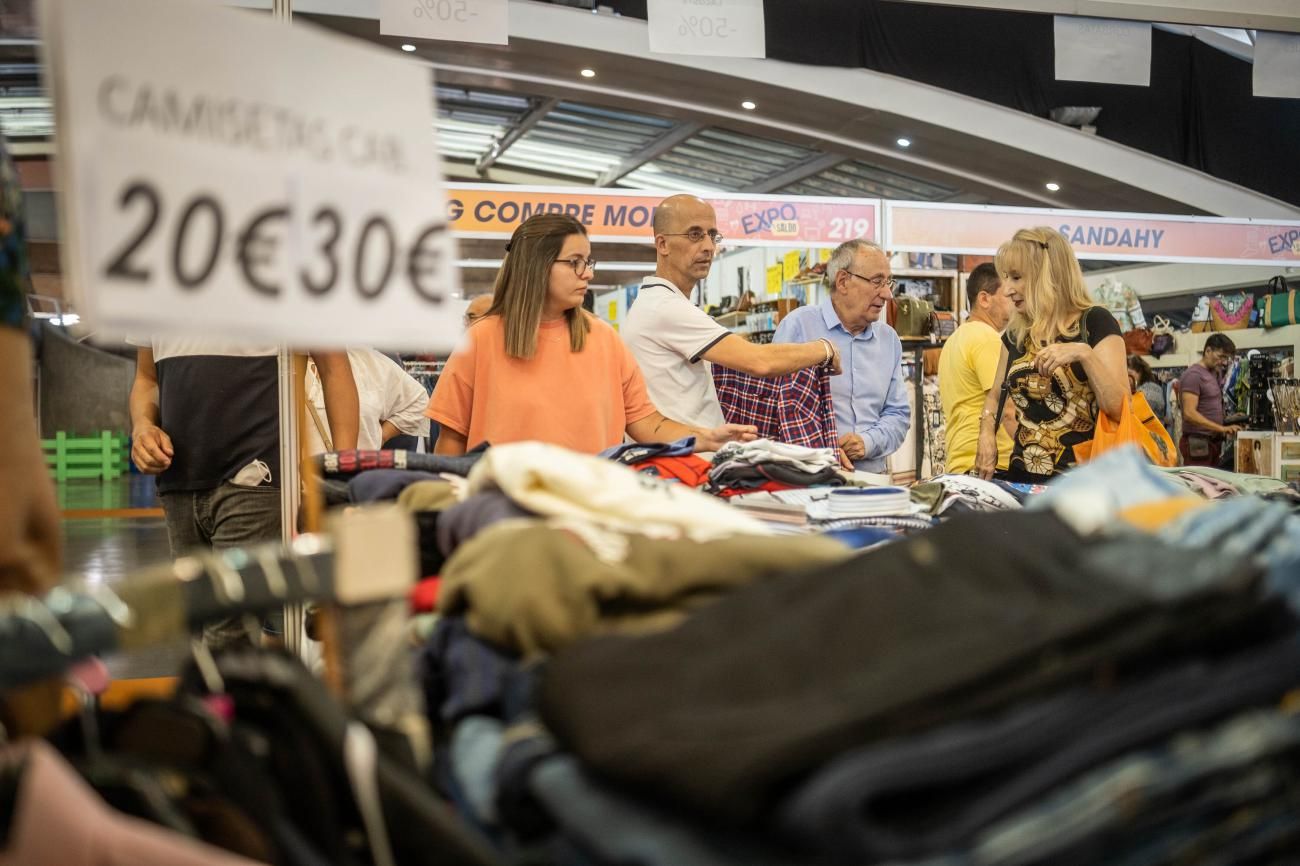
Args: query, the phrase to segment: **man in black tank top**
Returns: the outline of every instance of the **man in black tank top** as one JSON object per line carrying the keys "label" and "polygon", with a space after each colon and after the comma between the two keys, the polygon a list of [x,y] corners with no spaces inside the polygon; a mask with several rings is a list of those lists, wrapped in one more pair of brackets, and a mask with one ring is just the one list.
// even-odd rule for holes
{"label": "man in black tank top", "polygon": [[[159,339],[138,350],[137,369],[130,396],[132,427],[132,458],[141,472],[158,476],[158,488],[165,512],[172,556],[179,556],[196,547],[227,548],[278,540],[281,536],[278,372],[277,349],[247,348],[204,341]],[[359,421],[358,398],[346,352],[315,353],[314,357],[326,394],[326,409],[336,449],[355,448]],[[204,641],[217,647],[251,639],[241,621],[227,621],[205,628]],[[279,632],[274,619],[265,625],[268,631]]]}

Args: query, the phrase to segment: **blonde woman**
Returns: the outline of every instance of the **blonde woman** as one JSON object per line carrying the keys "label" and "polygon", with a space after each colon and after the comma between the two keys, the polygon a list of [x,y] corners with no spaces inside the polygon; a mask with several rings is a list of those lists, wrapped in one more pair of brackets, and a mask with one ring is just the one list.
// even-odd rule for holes
{"label": "blonde woman", "polygon": [[1021,230],[999,249],[994,263],[1016,309],[1005,335],[997,375],[981,413],[976,472],[982,478],[993,478],[998,457],[995,434],[995,418],[1004,392],[1015,409],[1018,426],[1008,469],[997,477],[1016,482],[1042,483],[1077,464],[1074,446],[1092,440],[1099,411],[1118,422],[1129,393],[1125,347],[1117,321],[1105,308],[1092,304],[1072,248],[1060,233],[1046,226]]}
{"label": "blonde woman", "polygon": [[694,435],[698,451],[714,451],[728,440],[754,440],[757,428],[746,425],[726,425],[710,430],[692,427],[665,418],[648,399],[644,378],[633,356],[612,327],[581,309],[595,265],[585,227],[570,216],[542,213],[526,220],[514,231],[496,280],[491,308],[467,332],[465,345],[451,356],[424,413],[442,426],[434,453],[456,456],[481,443],[499,444],[528,440],[542,441],[593,454],[623,441],[625,435],[638,442],[664,442]]}

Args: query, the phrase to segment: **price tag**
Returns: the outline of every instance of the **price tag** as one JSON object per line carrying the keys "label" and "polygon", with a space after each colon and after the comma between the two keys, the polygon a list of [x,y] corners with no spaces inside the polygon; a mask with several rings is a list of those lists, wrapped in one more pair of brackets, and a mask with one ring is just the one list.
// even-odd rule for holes
{"label": "price tag", "polygon": [[736,57],[765,57],[765,22],[762,0],[648,0],[649,47],[652,52],[660,53]]}
{"label": "price tag", "polygon": [[380,0],[379,8],[380,34],[430,39],[503,45],[508,43],[508,0]]}
{"label": "price tag", "polygon": [[414,519],[409,511],[396,504],[383,503],[337,509],[327,516],[326,524],[335,546],[335,593],[341,603],[350,605],[403,597],[419,577],[419,543]]}
{"label": "price tag", "polygon": [[783,257],[782,268],[783,279],[787,281],[794,279],[798,274],[800,270],[800,254],[797,250],[788,253]]}
{"label": "price tag", "polygon": [[767,268],[766,275],[766,293],[769,295],[778,295],[781,293],[783,284],[782,277],[782,265],[774,265]]}
{"label": "price tag", "polygon": [[96,328],[115,335],[201,335],[252,344],[280,343],[308,347],[451,348],[460,335],[455,260],[433,136],[434,115],[427,70],[388,53],[304,26],[287,27],[260,16],[185,0],[45,0],[46,78],[52,82],[59,128],[57,165],[61,174],[64,272],[80,313]]}

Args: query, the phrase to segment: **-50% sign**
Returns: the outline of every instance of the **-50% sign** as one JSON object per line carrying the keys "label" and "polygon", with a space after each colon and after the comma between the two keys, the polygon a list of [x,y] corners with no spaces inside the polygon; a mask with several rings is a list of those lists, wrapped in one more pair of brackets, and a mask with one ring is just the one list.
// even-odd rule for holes
{"label": "-50% sign", "polygon": [[647,0],[650,51],[660,53],[740,57],[765,57],[765,24],[762,0]]}
{"label": "-50% sign", "polygon": [[508,40],[508,0],[380,0],[380,34],[429,39],[495,44],[506,44]]}
{"label": "-50% sign", "polygon": [[418,0],[413,9],[413,18],[426,18],[443,22],[452,21],[463,24],[479,14],[469,10],[468,0]]}
{"label": "-50% sign", "polygon": [[697,37],[725,39],[733,30],[727,26],[727,21],[725,17],[715,18],[707,16],[696,16],[692,15],[682,17],[678,30],[679,35],[683,37]]}

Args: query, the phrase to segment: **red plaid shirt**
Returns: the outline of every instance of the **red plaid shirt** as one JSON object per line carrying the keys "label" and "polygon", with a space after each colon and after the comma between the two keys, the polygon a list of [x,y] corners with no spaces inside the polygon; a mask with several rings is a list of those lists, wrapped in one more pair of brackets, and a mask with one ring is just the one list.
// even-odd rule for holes
{"label": "red plaid shirt", "polygon": [[810,368],[773,378],[762,378],[714,365],[713,376],[724,417],[728,423],[756,425],[760,437],[780,442],[815,448],[835,448],[839,446],[831,394],[829,370],[822,367]]}

